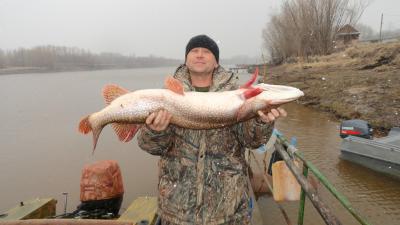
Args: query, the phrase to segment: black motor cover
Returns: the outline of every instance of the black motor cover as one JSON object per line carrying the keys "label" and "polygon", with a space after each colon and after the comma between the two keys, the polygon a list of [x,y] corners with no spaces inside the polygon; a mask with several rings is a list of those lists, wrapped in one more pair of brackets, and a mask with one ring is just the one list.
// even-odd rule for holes
{"label": "black motor cover", "polygon": [[75,211],[71,213],[68,213],[57,216],[57,218],[63,218],[86,219],[114,219],[119,217],[118,213],[120,209],[123,199],[122,195],[110,199],[96,200],[89,201],[83,202],[79,205]]}
{"label": "black motor cover", "polygon": [[364,138],[368,139],[372,139],[372,132],[373,130],[368,122],[361,120],[355,119],[357,120],[347,120],[342,122],[340,128],[340,138],[344,138],[350,135]]}

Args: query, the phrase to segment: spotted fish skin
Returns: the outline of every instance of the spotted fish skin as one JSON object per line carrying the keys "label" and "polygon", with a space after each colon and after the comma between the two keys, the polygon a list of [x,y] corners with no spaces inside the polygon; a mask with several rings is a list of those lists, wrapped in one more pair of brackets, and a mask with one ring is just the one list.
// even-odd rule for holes
{"label": "spotted fish skin", "polygon": [[82,119],[79,125],[79,132],[86,134],[93,131],[93,135],[94,149],[101,131],[106,124],[112,124],[115,131],[121,141],[127,141],[131,140],[139,128],[145,121],[149,114],[162,110],[166,110],[172,114],[170,123],[184,128],[197,129],[211,129],[224,127],[248,120],[256,116],[258,111],[293,101],[304,95],[303,92],[296,88],[287,86],[262,84],[246,87],[231,91],[217,92],[182,92],[178,84],[167,89],[147,89],[130,92],[116,85],[109,85],[104,88],[103,93],[107,106],[101,110],[90,115]]}

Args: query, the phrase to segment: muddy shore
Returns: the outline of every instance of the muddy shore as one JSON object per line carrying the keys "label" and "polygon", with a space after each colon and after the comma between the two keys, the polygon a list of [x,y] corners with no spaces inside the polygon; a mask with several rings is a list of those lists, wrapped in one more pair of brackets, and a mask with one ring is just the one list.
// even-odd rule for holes
{"label": "muddy shore", "polygon": [[400,41],[396,42],[383,44],[359,44],[337,53],[328,56],[309,58],[308,62],[302,62],[288,63],[267,69],[266,82],[274,84],[283,84],[297,87],[305,92],[305,96],[298,101],[302,104],[329,113],[340,121],[346,119],[363,119],[369,121],[376,131],[376,132],[384,135],[391,127],[400,126]]}

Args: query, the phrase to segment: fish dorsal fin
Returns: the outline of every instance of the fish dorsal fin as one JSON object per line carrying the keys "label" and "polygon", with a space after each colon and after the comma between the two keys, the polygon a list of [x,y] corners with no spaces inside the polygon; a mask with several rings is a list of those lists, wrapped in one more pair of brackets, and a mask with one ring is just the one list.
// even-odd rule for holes
{"label": "fish dorsal fin", "polygon": [[117,123],[113,123],[111,124],[120,141],[123,142],[129,142],[135,135],[141,126],[137,124],[127,124]]}
{"label": "fish dorsal fin", "polygon": [[172,77],[173,76],[168,76],[165,81],[165,87],[170,90],[178,94],[183,95],[184,95],[184,89],[182,83],[178,80]]}
{"label": "fish dorsal fin", "polygon": [[107,84],[103,89],[103,96],[107,105],[108,105],[115,99],[129,92],[129,91],[117,85],[113,84]]}
{"label": "fish dorsal fin", "polygon": [[257,66],[250,80],[245,83],[245,84],[240,87],[241,88],[251,88],[252,84],[256,81],[257,77],[258,77],[259,69]]}

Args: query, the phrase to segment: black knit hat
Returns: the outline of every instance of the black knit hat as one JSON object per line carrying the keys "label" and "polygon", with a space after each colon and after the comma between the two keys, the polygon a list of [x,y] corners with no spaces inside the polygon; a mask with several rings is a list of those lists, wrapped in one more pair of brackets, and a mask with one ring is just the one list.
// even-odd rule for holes
{"label": "black knit hat", "polygon": [[185,57],[185,61],[188,54],[193,48],[202,47],[207,49],[211,51],[215,57],[216,61],[219,62],[219,49],[217,43],[212,39],[206,35],[199,35],[191,38],[186,47]]}

